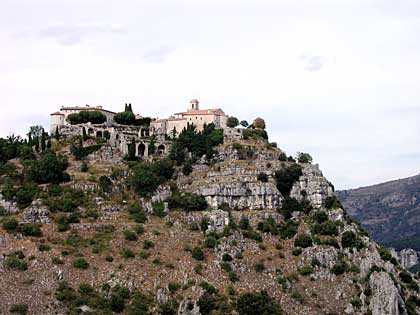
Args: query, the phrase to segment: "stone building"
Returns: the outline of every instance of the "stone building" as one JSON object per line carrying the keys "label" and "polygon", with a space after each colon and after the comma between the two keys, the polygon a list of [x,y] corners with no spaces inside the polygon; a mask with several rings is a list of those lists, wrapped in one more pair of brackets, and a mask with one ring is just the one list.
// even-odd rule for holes
{"label": "stone building", "polygon": [[194,124],[197,128],[197,130],[202,130],[204,125],[213,123],[216,128],[221,128],[225,129],[227,126],[227,121],[228,117],[221,108],[211,109],[200,109],[198,100],[194,99],[190,101],[187,111],[176,113],[170,117],[165,119],[159,119],[152,121],[151,126],[152,133],[159,135],[171,135],[175,132],[177,134],[183,130],[189,124]]}
{"label": "stone building", "polygon": [[51,120],[50,133],[53,134],[58,126],[60,128],[63,126],[68,126],[71,124],[67,121],[67,117],[71,114],[78,113],[81,111],[93,111],[91,110],[99,111],[106,116],[107,120],[106,123],[111,124],[114,122],[114,115],[117,113],[107,110],[103,109],[102,106],[93,106],[87,105],[84,107],[75,106],[69,107],[61,107],[60,111],[55,112],[51,114]]}

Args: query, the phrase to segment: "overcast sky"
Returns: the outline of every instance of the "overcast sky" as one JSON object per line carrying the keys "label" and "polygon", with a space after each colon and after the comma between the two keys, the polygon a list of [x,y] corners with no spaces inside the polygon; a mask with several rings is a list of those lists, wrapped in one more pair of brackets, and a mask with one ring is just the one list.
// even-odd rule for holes
{"label": "overcast sky", "polygon": [[310,152],[327,177],[340,189],[357,187],[418,174],[420,170],[420,1],[319,0],[235,1],[175,1],[17,0],[0,0],[0,137],[14,133],[24,133],[31,124],[42,124],[48,129],[50,114],[63,105],[101,105],[113,111],[122,110],[125,102],[132,102],[135,113],[163,117],[186,108],[190,99],[198,98],[202,108],[221,107],[227,113],[250,121],[258,115],[266,119],[270,138],[290,155],[299,151]]}

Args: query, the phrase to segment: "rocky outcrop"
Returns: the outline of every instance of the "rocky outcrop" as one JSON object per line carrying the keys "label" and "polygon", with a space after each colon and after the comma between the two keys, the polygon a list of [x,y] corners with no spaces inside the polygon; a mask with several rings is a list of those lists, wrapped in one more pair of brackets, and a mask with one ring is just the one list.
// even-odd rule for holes
{"label": "rocky outcrop", "polygon": [[411,249],[404,249],[399,252],[399,257],[400,263],[404,268],[408,269],[418,264],[419,264],[419,256],[417,252],[415,250]]}
{"label": "rocky outcrop", "polygon": [[369,279],[369,285],[372,291],[372,296],[369,307],[373,315],[403,315],[407,314],[405,310],[405,305],[403,300],[398,290],[390,276],[385,272],[373,272]]}
{"label": "rocky outcrop", "polygon": [[36,199],[38,200],[33,201],[30,207],[29,207],[24,211],[22,216],[23,218],[23,222],[32,223],[41,223],[46,224],[51,222],[50,218],[49,217],[49,212],[48,208],[44,205],[42,200],[40,199]]}
{"label": "rocky outcrop", "polygon": [[2,194],[0,192],[0,207],[3,208],[6,212],[11,214],[19,212],[19,208],[18,208],[16,203],[14,202],[8,201],[4,199]]}
{"label": "rocky outcrop", "polygon": [[318,166],[319,165],[305,164],[301,164],[302,170],[303,175],[299,179],[299,181],[294,184],[290,193],[290,196],[300,201],[305,199],[309,200],[314,208],[318,208],[321,207],[326,198],[333,195],[333,188],[323,175]]}

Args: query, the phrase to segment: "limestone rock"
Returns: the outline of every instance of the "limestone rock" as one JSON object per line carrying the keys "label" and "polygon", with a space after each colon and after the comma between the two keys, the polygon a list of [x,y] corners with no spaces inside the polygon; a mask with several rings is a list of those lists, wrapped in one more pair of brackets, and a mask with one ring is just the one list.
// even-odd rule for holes
{"label": "limestone rock", "polygon": [[224,228],[229,225],[229,214],[227,211],[219,210],[213,210],[212,212],[211,210],[207,216],[209,218],[209,222],[208,226],[207,233],[211,232],[215,232],[219,233],[223,232]]}
{"label": "limestone rock", "polygon": [[19,212],[19,207],[18,209],[17,204],[16,202],[6,201],[3,197],[1,193],[0,194],[0,207],[4,208],[7,213],[11,213],[11,214]]}
{"label": "limestone rock", "polygon": [[372,296],[369,307],[372,312],[372,315],[398,315],[407,314],[405,310],[405,305],[403,300],[397,288],[389,275],[385,272],[373,272],[370,277],[369,281],[369,285],[372,290]]}
{"label": "limestone rock", "polygon": [[401,264],[404,268],[408,269],[415,265],[419,264],[419,256],[417,252],[415,250],[407,248],[408,249],[404,249],[399,252],[399,259]]}
{"label": "limestone rock", "polygon": [[[290,197],[296,198],[297,200],[301,201],[305,198],[310,201],[314,208],[320,208],[327,197],[333,195],[333,189],[331,185],[323,175],[318,166],[319,165],[305,164],[301,164],[302,170],[303,175],[300,177],[299,181],[294,184],[290,193]],[[301,193],[305,191],[304,195]]]}
{"label": "limestone rock", "polygon": [[46,224],[51,222],[50,218],[49,217],[49,212],[48,208],[44,205],[41,199],[37,199],[32,202],[31,206],[26,209],[25,210],[23,214],[23,220],[24,222],[33,223],[41,223]]}

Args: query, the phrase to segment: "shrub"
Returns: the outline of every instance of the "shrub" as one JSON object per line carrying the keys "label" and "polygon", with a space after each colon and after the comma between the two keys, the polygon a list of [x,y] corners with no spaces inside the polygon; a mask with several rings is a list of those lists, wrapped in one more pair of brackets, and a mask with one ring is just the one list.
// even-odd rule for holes
{"label": "shrub", "polygon": [[105,258],[106,261],[108,262],[112,262],[114,259],[111,255],[107,255]]}
{"label": "shrub", "polygon": [[200,211],[205,210],[208,206],[208,205],[204,197],[200,195],[194,194],[196,193],[183,193],[175,192],[175,194],[174,192],[169,200],[169,207],[172,209],[177,208],[182,209],[185,211]]}
{"label": "shrub", "polygon": [[331,209],[342,208],[341,202],[340,202],[336,196],[329,196],[325,199],[324,204],[324,205],[326,209]]}
{"label": "shrub", "polygon": [[141,224],[137,224],[135,227],[135,232],[139,235],[143,234],[145,230],[143,225]]}
{"label": "shrub", "polygon": [[174,282],[170,282],[169,284],[168,282],[168,290],[172,293],[173,293],[179,290],[181,286],[179,283]]}
{"label": "shrub", "polygon": [[298,269],[299,274],[303,276],[307,276],[313,273],[313,267],[310,265],[305,265],[307,266],[303,266],[299,268]]}
{"label": "shrub", "polygon": [[55,265],[59,265],[64,264],[63,260],[61,258],[57,257],[52,257],[51,262],[51,263]]}
{"label": "shrub", "polygon": [[234,128],[238,126],[239,125],[239,121],[238,118],[231,116],[229,118],[228,116],[227,123],[227,127],[232,128]]}
{"label": "shrub", "polygon": [[112,184],[111,179],[107,176],[101,176],[99,179],[99,185],[102,191],[107,193],[111,192],[112,188]]}
{"label": "shrub", "polygon": [[15,255],[10,255],[12,256],[8,256],[5,260],[5,267],[13,270],[18,270],[23,271],[27,269],[27,264],[21,259]]}
{"label": "shrub", "polygon": [[265,266],[263,262],[261,261],[257,263],[254,266],[255,271],[260,273],[264,271],[265,270]]}
{"label": "shrub", "polygon": [[13,304],[12,306],[11,304],[10,310],[9,308],[10,314],[19,315],[26,315],[28,312],[28,305],[26,304]]}
{"label": "shrub", "polygon": [[32,161],[29,165],[28,174],[30,179],[39,184],[52,183],[56,184],[70,180],[69,175],[65,171],[68,164],[66,159],[61,157],[57,157],[55,153],[48,151],[41,156],[39,160]]}
{"label": "shrub", "polygon": [[262,236],[258,233],[250,230],[246,230],[242,233],[244,237],[252,239],[258,242],[262,242]]}
{"label": "shrub", "polygon": [[295,239],[294,244],[296,247],[300,247],[305,248],[310,247],[314,244],[313,243],[311,236],[307,234],[299,234]]}
{"label": "shrub", "polygon": [[193,165],[191,159],[189,159],[185,161],[183,167],[183,171],[182,171],[184,175],[188,176],[193,170]]}
{"label": "shrub", "polygon": [[48,251],[52,248],[51,247],[45,244],[41,244],[38,246],[38,250],[42,252],[44,251]]}
{"label": "shrub", "polygon": [[248,217],[244,216],[241,216],[240,221],[239,219],[238,227],[243,230],[247,230],[250,229],[250,223]]}
{"label": "shrub", "polygon": [[258,180],[262,182],[268,182],[268,175],[266,173],[260,172],[257,176],[257,180]]}
{"label": "shrub", "polygon": [[134,204],[129,205],[128,210],[131,216],[131,219],[138,223],[144,223],[147,221],[147,217],[146,213],[142,207],[141,207],[136,203],[132,203]]}
{"label": "shrub", "polygon": [[270,233],[274,235],[278,235],[279,231],[278,230],[277,224],[274,219],[270,217],[270,218],[265,219],[265,220],[258,223],[257,228],[259,230],[266,233]]}
{"label": "shrub", "polygon": [[229,262],[233,260],[232,256],[230,254],[226,253],[224,253],[222,257],[222,260],[225,262]]}
{"label": "shrub", "polygon": [[231,272],[232,271],[232,267],[229,263],[225,262],[224,262],[220,263],[220,265],[221,269],[227,272]]}
{"label": "shrub", "polygon": [[380,246],[378,250],[379,253],[382,259],[386,261],[390,261],[393,258],[391,254],[385,247],[381,246]]}
{"label": "shrub", "polygon": [[153,210],[153,214],[158,217],[162,218],[166,216],[168,214],[165,211],[165,206],[163,202],[156,202],[152,204]]}
{"label": "shrub", "polygon": [[297,164],[293,164],[280,170],[275,173],[275,175],[276,185],[278,189],[283,196],[287,196],[289,195],[294,183],[299,180],[299,179],[302,174],[302,167]]}
{"label": "shrub", "polygon": [[98,151],[102,146],[102,144],[96,144],[88,146],[83,147],[82,145],[76,145],[72,144],[70,150],[71,152],[77,160],[80,160],[85,157],[94,152]]}
{"label": "shrub", "polygon": [[326,220],[320,224],[316,223],[312,226],[312,232],[315,234],[325,235],[332,236],[337,236],[339,231],[338,232],[338,228],[337,223],[334,222],[330,220]]}
{"label": "shrub", "polygon": [[299,246],[298,248],[294,248],[292,251],[292,255],[297,256],[299,256],[302,252],[302,250]]}
{"label": "shrub", "polygon": [[207,236],[207,237],[204,244],[206,246],[204,247],[211,248],[215,248],[217,244],[217,239],[213,236]]}
{"label": "shrub", "polygon": [[296,158],[299,163],[304,163],[311,164],[313,160],[311,155],[308,153],[298,152],[297,156]]}
{"label": "shrub", "polygon": [[143,243],[143,249],[147,249],[146,250],[154,247],[154,243],[153,242],[149,240],[145,240]]}
{"label": "shrub", "polygon": [[363,247],[363,243],[361,241],[353,231],[347,231],[343,233],[341,239],[342,247],[345,248],[355,248],[360,249]]}
{"label": "shrub", "polygon": [[82,258],[78,258],[73,261],[73,267],[77,268],[78,269],[88,269],[89,265],[89,263],[85,260],[87,259]]}
{"label": "shrub", "polygon": [[235,272],[231,271],[229,271],[228,274],[229,279],[231,282],[235,282],[239,281],[240,278],[239,277]]}
{"label": "shrub", "polygon": [[122,248],[121,251],[121,256],[126,259],[130,258],[134,258],[135,256],[134,252],[131,249],[127,248]]}
{"label": "shrub", "polygon": [[312,214],[312,218],[315,222],[320,224],[328,220],[329,219],[328,214],[324,211],[317,211]]}
{"label": "shrub", "polygon": [[42,235],[40,224],[36,223],[30,223],[26,224],[22,224],[19,228],[20,231],[26,236],[33,236],[38,237]]}
{"label": "shrub", "polygon": [[289,239],[293,237],[297,232],[298,227],[298,223],[294,221],[290,220],[286,220],[285,223],[280,226],[279,231],[280,237],[283,239]]}
{"label": "shrub", "polygon": [[18,226],[18,221],[12,218],[12,219],[3,220],[2,225],[3,229],[4,229],[9,232],[11,232],[16,231],[16,230]]}
{"label": "shrub", "polygon": [[124,235],[124,236],[126,240],[131,241],[136,241],[137,239],[137,235],[134,231],[127,229],[123,231]]}
{"label": "shrub", "polygon": [[349,266],[346,262],[342,261],[340,261],[333,266],[331,270],[335,275],[340,275],[348,271],[349,270]]}
{"label": "shrub", "polygon": [[270,297],[268,295],[266,291],[257,292],[251,293],[252,292],[242,293],[239,297],[237,303],[237,310],[240,315],[256,315],[254,314],[263,315],[281,315],[282,313],[281,307]]}
{"label": "shrub", "polygon": [[70,124],[74,125],[77,124],[85,124],[89,122],[93,124],[101,124],[105,122],[106,121],[106,117],[101,111],[97,110],[83,110],[79,112],[71,114],[67,116],[67,120]]}
{"label": "shrub", "polygon": [[197,260],[201,261],[205,259],[204,253],[203,252],[201,248],[197,246],[193,248],[192,253],[192,259],[193,257],[196,261]]}
{"label": "shrub", "polygon": [[123,111],[125,112],[120,112],[114,115],[114,121],[119,124],[126,125],[134,125],[135,120],[135,116],[133,112],[129,111]]}

